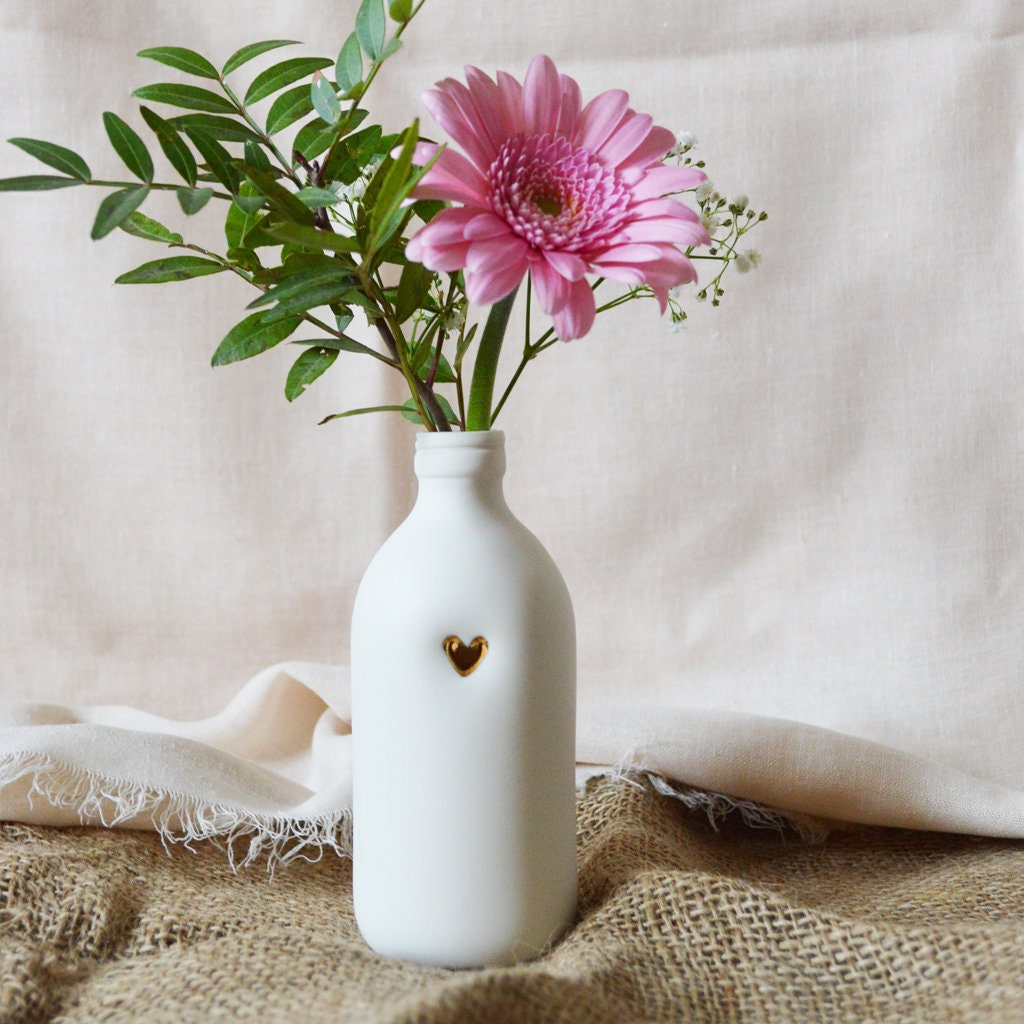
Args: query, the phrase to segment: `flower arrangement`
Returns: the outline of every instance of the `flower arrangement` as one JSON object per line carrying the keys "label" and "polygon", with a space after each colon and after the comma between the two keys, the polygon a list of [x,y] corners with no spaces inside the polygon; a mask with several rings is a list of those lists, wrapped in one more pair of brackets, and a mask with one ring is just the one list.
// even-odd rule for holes
{"label": "flower arrangement", "polygon": [[[259,290],[246,315],[220,342],[211,360],[216,367],[254,356],[289,340],[303,350],[288,372],[284,395],[294,401],[344,353],[372,358],[402,374],[410,397],[404,404],[346,410],[322,421],[377,411],[396,411],[431,430],[489,430],[527,365],[552,344],[585,336],[598,314],[637,298],[653,298],[676,326],[685,320],[679,288],[697,281],[693,260],[716,261],[717,273],[696,295],[718,305],[723,274],[733,263],[741,273],[757,265],[758,254],[738,248],[740,239],[767,215],[751,210],[745,196],[729,201],[712,189],[701,162],[692,162],[693,136],[673,134],[630,108],[627,93],[611,89],[584,103],[579,85],[544,56],[535,57],[522,80],[467,67],[465,83],[447,78],[423,96],[428,111],[460,150],[421,139],[418,120],[394,135],[369,122],[364,97],[426,0],[361,0],[354,27],[336,59],[293,56],[256,73],[240,97],[233,76],[253,60],[294,42],[274,39],[242,47],[219,68],[203,56],[183,47],[157,47],[138,54],[215,86],[158,82],[135,91],[143,121],[181,182],[158,182],[150,149],[136,130],[113,112],[102,115],[109,141],[137,182],[97,179],[79,154],[54,143],[19,137],[9,141],[59,173],[0,179],[0,191],[38,191],[85,185],[107,188],[91,230],[94,240],[120,230],[175,250],[116,278],[126,284],[177,282],[222,272],[239,276]],[[196,245],[139,210],[158,191],[173,191],[186,218],[226,202],[224,252]],[[524,291],[526,335],[519,363],[496,401],[498,361],[514,301]],[[533,303],[552,321],[536,338],[532,333]],[[364,318],[380,345],[357,340],[356,316]],[[260,119],[253,109],[264,101],[272,101]],[[483,321],[473,319],[479,307],[490,307]],[[621,287],[605,300],[608,280]],[[149,104],[172,108],[160,115]]]}

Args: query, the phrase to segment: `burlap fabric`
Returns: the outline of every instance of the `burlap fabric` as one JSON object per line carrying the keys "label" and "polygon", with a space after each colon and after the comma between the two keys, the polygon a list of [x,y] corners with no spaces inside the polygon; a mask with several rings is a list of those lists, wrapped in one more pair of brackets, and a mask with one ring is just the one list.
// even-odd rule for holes
{"label": "burlap fabric", "polygon": [[714,830],[706,817],[634,780],[593,780],[579,805],[580,921],[570,934],[541,961],[513,969],[449,972],[382,960],[362,945],[352,915],[349,862],[333,855],[268,874],[259,868],[232,875],[222,851],[208,844],[165,851],[154,833],[3,826],[0,850],[0,1002],[3,1022],[198,1022],[244,1020],[270,1022],[487,1022],[608,1022],[785,1022],[1008,1022],[1024,1021],[1024,848],[1019,842],[878,829],[841,831],[818,843],[807,843],[793,832],[749,828],[736,815]]}

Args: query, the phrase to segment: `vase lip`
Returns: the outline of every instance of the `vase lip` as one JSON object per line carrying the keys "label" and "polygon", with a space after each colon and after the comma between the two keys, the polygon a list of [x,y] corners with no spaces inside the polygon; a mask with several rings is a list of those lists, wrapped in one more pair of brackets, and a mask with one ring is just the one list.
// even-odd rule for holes
{"label": "vase lip", "polygon": [[426,431],[416,434],[416,451],[444,449],[493,449],[504,448],[504,431],[494,430],[486,431]]}

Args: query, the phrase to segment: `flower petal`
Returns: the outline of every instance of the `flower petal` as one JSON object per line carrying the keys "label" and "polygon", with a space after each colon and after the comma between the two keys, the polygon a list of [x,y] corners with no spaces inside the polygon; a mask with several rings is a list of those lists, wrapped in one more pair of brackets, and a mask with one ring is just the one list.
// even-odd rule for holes
{"label": "flower petal", "polygon": [[669,288],[696,281],[697,277],[696,271],[689,259],[675,247],[666,245],[662,247],[661,255],[657,260],[630,267],[611,265],[602,267],[602,273],[615,280],[625,280],[630,283],[628,276],[630,271],[638,272],[642,283],[651,288],[658,300],[663,314],[667,305]]}
{"label": "flower petal", "polygon": [[563,276],[545,259],[539,258],[530,261],[530,274],[538,304],[544,313],[552,315],[562,309],[569,298],[571,282]]}
{"label": "flower petal", "polygon": [[689,245],[710,245],[710,238],[705,228],[698,221],[680,217],[668,217],[662,216],[648,219],[639,219],[626,226],[623,233],[630,242],[638,242],[671,243]]}
{"label": "flower petal", "polygon": [[560,75],[561,95],[561,106],[557,128],[557,134],[563,137],[571,139],[574,135],[582,107],[582,94],[579,84],[573,79],[566,75]]}
{"label": "flower petal", "polygon": [[524,80],[522,97],[523,131],[529,135],[553,134],[557,131],[562,104],[561,80],[553,61],[545,55],[537,55],[530,63]]}
{"label": "flower petal", "polygon": [[518,95],[511,104],[499,84],[476,67],[466,66],[465,71],[468,88],[474,99],[483,125],[496,152],[507,138],[521,131],[521,120]]}
{"label": "flower petal", "polygon": [[553,315],[553,326],[559,339],[567,342],[583,336],[592,328],[596,314],[596,306],[592,290],[586,282],[582,280],[571,284],[568,299],[557,313]]}
{"label": "flower petal", "polygon": [[634,198],[640,200],[659,197],[693,188],[707,179],[707,175],[696,167],[670,166],[658,165],[647,170],[631,188]]}
{"label": "flower petal", "polygon": [[461,269],[465,266],[471,244],[464,234],[466,225],[477,215],[478,211],[461,208],[449,208],[441,211],[406,244],[406,257],[434,270],[447,271]]}
{"label": "flower petal", "polygon": [[523,87],[513,76],[506,72],[500,70],[496,76],[502,107],[509,119],[509,136],[523,132],[522,111],[522,101]]}
{"label": "flower petal", "polygon": [[506,238],[485,240],[471,243],[466,264],[466,293],[470,302],[476,305],[491,305],[509,294],[518,286],[526,272],[529,247],[526,242],[516,236],[511,235]]}
{"label": "flower petal", "polygon": [[607,263],[644,263],[659,259],[661,255],[661,250],[659,246],[646,244],[627,244],[629,243],[610,247],[598,254],[590,257],[590,263],[600,265]]}
{"label": "flower petal", "polygon": [[471,241],[479,241],[491,238],[506,236],[514,237],[511,229],[507,222],[502,218],[489,211],[480,213],[467,223],[465,229],[465,237]]}
{"label": "flower petal", "polygon": [[466,86],[454,79],[449,78],[438,83],[436,88],[423,94],[422,99],[423,104],[445,132],[460,146],[481,172],[486,172],[497,154],[497,149],[492,143],[489,129],[479,112],[472,94]]}
{"label": "flower petal", "polygon": [[623,90],[608,90],[591,100],[583,109],[578,120],[575,135],[571,141],[580,148],[596,152],[620,123],[628,107],[629,95]]}
{"label": "flower petal", "polygon": [[555,250],[545,250],[541,253],[545,261],[561,276],[571,281],[577,281],[583,278],[587,272],[587,265],[581,257],[573,253]]}
{"label": "flower petal", "polygon": [[616,168],[631,155],[645,139],[651,128],[653,121],[649,115],[639,114],[632,111],[627,111],[621,122],[594,155],[607,167]]}
{"label": "flower petal", "polygon": [[618,170],[626,170],[633,167],[646,167],[661,160],[671,148],[675,145],[676,139],[675,135],[667,129],[659,126],[653,126],[644,140],[626,157],[619,161]]}
{"label": "flower petal", "polygon": [[[445,149],[414,189],[413,196],[417,199],[440,199],[453,202],[460,202],[485,208],[489,186],[487,181],[474,164],[461,154],[451,149]],[[419,164],[427,163],[432,153],[424,160],[420,160],[421,143],[414,155],[414,161]]]}

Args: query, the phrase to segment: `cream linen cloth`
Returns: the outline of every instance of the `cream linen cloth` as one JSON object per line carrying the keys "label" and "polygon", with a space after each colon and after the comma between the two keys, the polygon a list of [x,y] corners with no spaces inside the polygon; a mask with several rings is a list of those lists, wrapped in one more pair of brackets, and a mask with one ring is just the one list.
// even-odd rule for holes
{"label": "cream linen cloth", "polygon": [[[728,279],[720,310],[691,302],[689,327],[676,335],[642,302],[602,319],[589,337],[552,349],[529,368],[498,426],[508,435],[508,501],[560,564],[576,605],[580,656],[580,760],[600,765],[639,764],[686,785],[829,818],[1024,836],[1024,457],[1024,9],[1018,0],[864,0],[838,5],[811,0],[576,0],[499,3],[430,0],[375,90],[377,114],[396,129],[422,111],[420,93],[467,63],[521,74],[534,53],[546,52],[591,95],[618,86],[660,123],[694,132],[716,186],[731,197],[742,190],[771,217],[749,240],[765,257],[757,272]],[[87,235],[103,190],[73,189],[30,197],[0,195],[0,697],[4,702],[4,815],[116,820],[99,791],[126,794],[125,820],[260,837],[336,835],[347,805],[345,674],[279,663],[346,664],[350,605],[363,569],[413,501],[412,428],[397,420],[365,418],[314,426],[325,415],[399,396],[375,366],[347,357],[291,406],[280,395],[294,348],[214,371],[208,357],[251,299],[245,284],[216,277],[161,287],[112,287],[113,278],[161,252],[120,232],[96,244]],[[357,0],[229,3],[218,0],[3,0],[0,9],[1,137],[31,136],[70,145],[104,178],[126,174],[106,141],[99,113],[114,110],[148,138],[130,91],[181,75],[134,55],[149,45],[190,45],[218,63],[257,38],[305,40],[250,67],[301,53],[335,54],[351,27]],[[143,210],[218,247],[219,225],[154,197]],[[15,147],[0,146],[0,176],[42,169]]]}
{"label": "cream linen cloth", "polygon": [[[232,862],[244,866],[262,859],[272,868],[297,856],[318,856],[327,846],[344,855],[350,850],[351,730],[347,674],[343,669],[296,663],[271,667],[248,682],[221,713],[199,722],[178,722],[126,707],[69,708],[31,703],[0,705],[0,818],[54,826],[80,825],[157,829],[167,842],[224,841]],[[582,706],[578,720],[577,779],[632,769],[646,772],[660,790],[719,817],[735,808],[757,823],[777,823],[787,816],[799,828],[821,826],[804,818],[838,817],[863,823],[1024,837],[1024,794],[911,755],[824,730],[736,713],[689,709]],[[706,793],[671,784],[682,779]],[[784,808],[790,815],[773,814],[773,807]]]}

